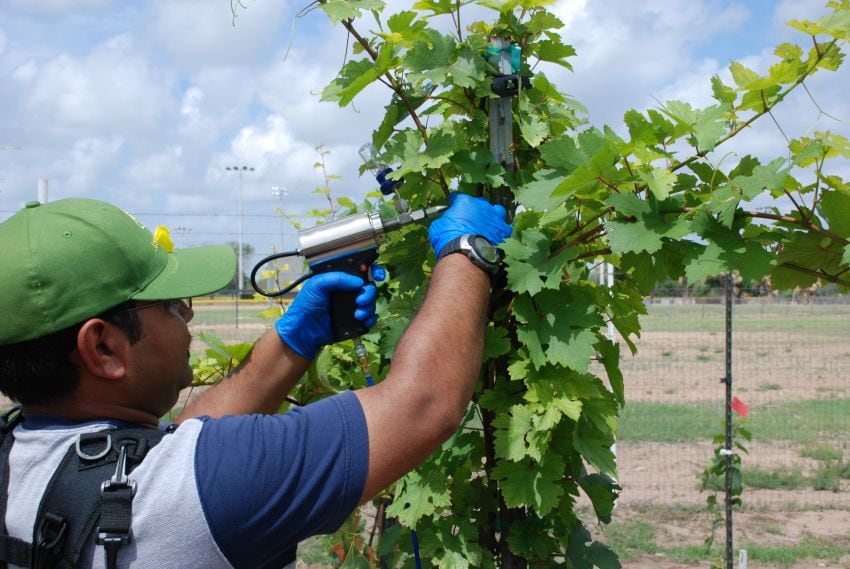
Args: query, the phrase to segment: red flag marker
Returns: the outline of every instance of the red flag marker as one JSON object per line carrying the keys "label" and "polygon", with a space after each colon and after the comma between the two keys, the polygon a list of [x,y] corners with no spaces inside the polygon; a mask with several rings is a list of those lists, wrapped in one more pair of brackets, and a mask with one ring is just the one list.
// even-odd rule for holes
{"label": "red flag marker", "polygon": [[742,401],[736,397],[732,397],[731,408],[736,412],[743,418],[747,415],[749,411],[749,407]]}

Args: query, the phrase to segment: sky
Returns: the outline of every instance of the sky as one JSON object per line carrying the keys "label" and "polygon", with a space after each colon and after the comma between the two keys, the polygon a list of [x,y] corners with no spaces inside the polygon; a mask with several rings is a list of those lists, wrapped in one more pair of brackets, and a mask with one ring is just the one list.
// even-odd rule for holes
{"label": "sky", "polygon": [[[351,109],[320,101],[319,95],[345,60],[346,35],[317,10],[296,18],[308,1],[244,0],[234,21],[229,0],[0,0],[0,221],[37,197],[38,179],[47,179],[49,201],[70,197],[106,199],[133,214],[148,228],[168,225],[177,247],[238,241],[241,203],[242,237],[257,253],[244,262],[247,273],[253,260],[276,250],[297,248],[296,230],[275,212],[298,216],[326,205],[325,198],[311,192],[322,184],[317,147],[324,148],[326,171],[341,178],[331,185],[335,195],[359,199],[376,186],[370,176],[360,177],[358,150],[380,121],[390,93],[379,86],[367,89]],[[773,61],[772,49],[784,40],[807,44],[806,37],[783,24],[790,18],[813,18],[824,12],[825,0],[559,0],[552,8],[565,23],[561,36],[578,51],[572,73],[553,67],[542,68],[550,79],[588,108],[590,123],[624,132],[622,118],[625,110],[655,108],[662,101],[676,99],[699,105],[711,104],[709,80],[714,73],[728,78],[728,63],[734,59],[764,73]],[[776,119],[790,138],[828,129],[847,134],[847,125],[824,116],[803,91],[777,110]],[[845,68],[837,73],[820,73],[808,85],[822,111],[850,122],[850,72]],[[786,155],[786,141],[771,120],[765,118],[740,141],[722,149],[735,157],[748,153],[769,158]],[[387,14],[411,4],[389,0]],[[839,164],[837,173],[850,176],[848,166]],[[240,175],[227,167],[251,167]]]}

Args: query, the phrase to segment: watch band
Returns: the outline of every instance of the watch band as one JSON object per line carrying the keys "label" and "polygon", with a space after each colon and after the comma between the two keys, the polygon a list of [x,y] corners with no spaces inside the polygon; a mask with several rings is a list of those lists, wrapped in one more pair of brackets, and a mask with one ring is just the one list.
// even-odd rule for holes
{"label": "watch band", "polygon": [[483,236],[477,235],[466,234],[457,237],[448,242],[443,248],[439,256],[438,260],[455,253],[463,253],[476,266],[492,276],[498,269],[499,265],[488,261],[482,257],[471,243],[471,236],[487,241]]}

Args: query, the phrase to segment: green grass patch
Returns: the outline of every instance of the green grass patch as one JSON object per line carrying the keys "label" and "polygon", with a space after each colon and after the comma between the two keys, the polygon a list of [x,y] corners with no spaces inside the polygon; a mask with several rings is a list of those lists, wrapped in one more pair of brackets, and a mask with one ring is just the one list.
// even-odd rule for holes
{"label": "green grass patch", "polygon": [[[752,408],[747,420],[747,427],[752,433],[754,440],[764,442],[779,441],[809,444],[813,441],[827,439],[842,440],[850,430],[850,398],[797,402]],[[669,404],[646,402],[628,402],[622,412],[618,436],[620,440],[628,442],[666,442],[671,443],[710,439],[722,431],[723,406],[706,404]]]}
{"label": "green grass patch", "polygon": [[753,543],[744,543],[739,548],[747,550],[749,561],[783,566],[789,566],[797,563],[805,559],[814,559],[833,562],[850,553],[850,543],[846,540],[829,540],[812,537],[807,537],[797,544],[778,546],[766,546]]}
{"label": "green grass patch", "polygon": [[[812,537],[808,537],[795,544],[785,545],[767,546],[749,542],[744,542],[736,545],[736,558],[738,549],[746,549],[749,562],[781,567],[790,566],[805,560],[838,561],[841,557],[850,554],[850,543],[846,540],[830,540]],[[680,563],[693,564],[701,562],[722,559],[723,552],[720,547],[713,547],[710,551],[701,545],[683,545],[660,550],[664,555]]]}
{"label": "green grass patch", "polygon": [[[795,334],[822,334],[830,330],[847,330],[850,319],[850,304],[797,306],[785,304],[763,304],[753,303],[736,305],[733,310],[733,327],[735,332],[761,332],[781,330],[793,330]],[[647,305],[648,314],[641,318],[642,328],[645,332],[710,332],[721,333],[725,328],[725,307],[722,301],[711,304],[683,305]]]}
{"label": "green grass patch", "polygon": [[808,446],[803,448],[800,453],[800,457],[808,458],[820,461],[828,461],[841,460],[843,457],[843,451],[839,450],[828,444],[817,444],[810,447]]}
{"label": "green grass patch", "polygon": [[781,385],[776,383],[766,383],[758,386],[755,390],[762,392],[779,390],[783,389]]}
{"label": "green grass patch", "polygon": [[711,438],[718,431],[723,415],[721,408],[702,404],[689,405],[685,404],[680,405],[643,402],[628,402],[623,409],[618,432],[618,439],[627,442],[636,442],[647,441],[676,443]]}
{"label": "green grass patch", "polygon": [[654,554],[658,552],[659,548],[656,542],[656,531],[653,525],[644,521],[635,520],[620,523],[614,522],[608,526],[605,533],[607,542],[621,559],[631,559],[642,554]]}
{"label": "green grass patch", "polygon": [[771,470],[766,470],[756,467],[745,467],[742,472],[745,487],[764,489],[781,489],[785,490],[802,488],[808,486],[809,481],[802,473],[801,469],[797,467],[782,467]]}

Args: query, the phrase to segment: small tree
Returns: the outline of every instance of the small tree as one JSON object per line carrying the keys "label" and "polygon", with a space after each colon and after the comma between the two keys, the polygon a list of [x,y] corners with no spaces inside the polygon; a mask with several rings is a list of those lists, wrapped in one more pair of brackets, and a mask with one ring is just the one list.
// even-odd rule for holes
{"label": "small tree", "polygon": [[[715,103],[702,109],[674,100],[644,112],[626,111],[627,137],[585,125],[581,106],[559,91],[540,69],[546,64],[569,68],[573,50],[556,31],[563,24],[538,0],[479,0],[474,3],[494,11],[494,21],[460,24],[467,3],[425,0],[386,18],[381,0],[318,0],[329,19],[349,30],[353,55],[323,93],[323,99],[346,107],[366,86],[379,82],[390,90],[385,117],[371,137],[375,147],[406,181],[401,192],[414,208],[444,201],[451,190],[503,198],[511,210],[515,234],[505,244],[506,280],[495,288],[480,387],[462,428],[441,450],[396,486],[389,514],[417,532],[424,556],[440,567],[514,567],[541,564],[583,568],[620,566],[612,552],[592,538],[574,507],[581,492],[591,499],[598,522],[609,522],[617,492],[614,444],[619,409],[625,404],[619,345],[606,338],[601,329],[611,321],[633,354],[644,308],[642,297],[660,282],[685,276],[691,282],[735,269],[747,282],[769,276],[774,289],[809,285],[819,279],[849,285],[850,188],[827,168],[833,157],[850,157],[850,143],[843,137],[823,131],[791,141],[788,155],[765,163],[749,155],[723,167],[713,152],[763,117],[816,72],[836,70],[844,58],[838,46],[850,35],[849,0],[829,1],[830,14],[814,22],[789,23],[808,37],[808,48],[786,42],[775,49],[776,62],[764,76],[736,62],[731,63],[732,86],[713,76],[710,87]],[[385,364],[422,295],[434,258],[423,246],[425,229],[413,228],[393,237],[380,258],[391,267],[387,314],[381,322],[380,356]],[[514,136],[507,164],[495,159],[489,146],[488,107],[497,103],[490,84],[498,72],[485,56],[491,38],[506,38],[522,52],[519,72],[529,83],[513,100]],[[624,277],[607,289],[588,279],[590,264],[600,259],[613,263]],[[755,212],[749,204],[762,196],[787,197],[795,206],[791,212]],[[374,32],[362,34],[359,17],[369,14]],[[439,20],[451,21],[450,33],[438,31]]]}

